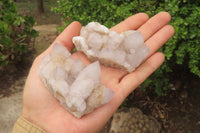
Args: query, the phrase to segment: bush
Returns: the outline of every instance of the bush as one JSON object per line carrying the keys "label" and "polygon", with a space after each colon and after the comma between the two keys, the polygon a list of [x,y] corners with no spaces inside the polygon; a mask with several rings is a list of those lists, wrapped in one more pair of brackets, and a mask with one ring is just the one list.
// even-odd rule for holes
{"label": "bush", "polygon": [[156,94],[160,95],[164,94],[165,90],[169,89],[169,84],[173,83],[174,77],[180,78],[181,79],[189,71],[200,77],[200,5],[198,1],[192,0],[163,0],[159,1],[155,0],[133,0],[117,0],[119,1],[111,0],[73,0],[74,1],[66,0],[58,0],[57,7],[52,8],[56,13],[61,14],[63,20],[65,20],[65,25],[58,30],[62,31],[69,23],[76,20],[79,21],[84,25],[91,21],[97,21],[107,26],[107,27],[111,27],[122,21],[126,18],[130,16],[139,12],[146,12],[150,17],[161,11],[167,11],[171,14],[172,18],[171,25],[173,25],[175,29],[175,34],[160,50],[166,55],[166,60],[162,66],[142,84],[142,88],[146,91],[146,88],[155,88]]}
{"label": "bush", "polygon": [[23,16],[19,14],[17,8],[15,4],[12,0],[1,0],[0,3],[0,68],[1,68],[5,67],[8,63],[20,60],[23,54],[25,54],[31,46],[30,42],[32,38],[38,36],[38,32],[32,29],[32,28],[35,23],[34,19],[32,17],[28,16],[23,17]]}
{"label": "bush", "polygon": [[[121,0],[72,0],[58,0],[57,3],[57,7],[52,8],[52,10],[61,15],[62,19],[65,20],[65,25],[60,28],[59,27],[59,31],[63,30],[65,26],[76,20],[80,22],[81,22],[82,25],[86,25],[88,22],[95,21],[99,22],[104,25],[108,27],[111,27],[122,21],[126,18],[137,12],[148,12],[148,14],[151,14],[151,12],[147,10],[149,6],[151,6],[155,7],[157,3],[156,4],[156,0],[149,0],[144,2],[141,0],[134,1],[130,0],[125,0],[127,1]],[[138,4],[139,5],[141,6],[139,8]]]}
{"label": "bush", "polygon": [[159,70],[158,70],[145,82],[152,86],[150,87],[155,87],[156,91],[159,95],[163,94],[163,90],[165,90],[169,89],[169,83],[173,83],[175,79],[181,80],[184,82],[191,81],[188,77],[188,73],[191,72],[199,77],[200,77],[200,21],[200,4],[198,1],[192,0],[165,0],[165,2],[164,3],[160,3],[160,8],[167,11],[171,14],[172,18],[171,24],[173,25],[175,30],[175,34],[172,39],[169,40],[164,47],[161,48],[161,51],[165,53],[166,59],[165,63],[161,66]]}

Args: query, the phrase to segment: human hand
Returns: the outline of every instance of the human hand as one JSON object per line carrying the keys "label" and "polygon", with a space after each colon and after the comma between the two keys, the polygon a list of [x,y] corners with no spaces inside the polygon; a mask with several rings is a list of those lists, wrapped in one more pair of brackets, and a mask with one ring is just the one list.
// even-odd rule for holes
{"label": "human hand", "polygon": [[[92,112],[78,119],[69,113],[53,96],[44,85],[39,76],[37,72],[41,62],[44,56],[51,52],[53,44],[58,43],[65,46],[70,52],[73,48],[72,37],[80,35],[81,24],[78,22],[73,22],[60,34],[49,48],[36,58],[32,66],[29,74],[24,88],[23,101],[23,112],[22,114],[24,118],[40,127],[46,131],[52,133],[63,133],[67,132],[88,133],[98,132],[109,119],[128,95],[139,85],[152,73],[163,63],[164,59],[164,55],[160,52],[156,52],[169,38],[173,36],[174,32],[173,26],[167,25],[171,18],[169,14],[165,12],[162,12],[149,19],[147,15],[143,13],[136,14],[128,18],[124,21],[110,29],[119,33],[128,30],[136,30],[140,31],[143,35],[145,43],[148,47],[150,52],[148,57],[133,73],[128,73],[124,71],[106,67],[101,66],[101,70],[102,74],[101,79],[102,83],[107,87],[115,91],[115,95],[112,100],[108,103],[96,109]],[[90,64],[90,62],[84,54],[80,52],[75,52],[72,56],[79,59],[86,65]]]}

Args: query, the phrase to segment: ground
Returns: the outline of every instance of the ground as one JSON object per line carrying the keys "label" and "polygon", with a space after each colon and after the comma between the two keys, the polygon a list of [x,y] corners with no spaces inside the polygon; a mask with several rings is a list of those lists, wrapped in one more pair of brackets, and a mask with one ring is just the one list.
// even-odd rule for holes
{"label": "ground", "polygon": [[[176,81],[173,89],[168,91],[165,96],[157,96],[153,93],[153,90],[147,90],[146,92],[142,92],[140,88],[139,88],[128,97],[126,104],[120,107],[137,107],[141,109],[146,115],[150,115],[154,117],[159,121],[162,126],[162,133],[199,133],[200,131],[200,78],[191,75],[186,85],[183,81]],[[18,95],[22,91],[25,79],[27,75],[33,60],[35,56],[42,52],[53,40],[57,35],[55,27],[58,27],[54,24],[62,24],[61,23],[60,17],[54,13],[50,12],[50,6],[56,2],[52,3],[51,4],[51,0],[49,2],[45,2],[45,14],[38,14],[35,1],[28,4],[24,2],[16,3],[20,9],[21,13],[26,14],[33,15],[36,19],[37,25],[41,25],[40,27],[36,27],[36,30],[40,31],[40,37],[36,40],[36,44],[41,44],[34,47],[38,50],[31,51],[27,54],[22,62],[15,64],[9,65],[6,70],[0,73],[0,98],[1,102],[6,101],[5,99],[16,94]],[[109,131],[110,121],[106,126],[101,132],[105,133]],[[46,25],[48,24],[52,24],[54,25]],[[2,108],[1,104],[0,108]]]}
{"label": "ground", "polygon": [[44,25],[36,26],[33,28],[38,31],[39,31],[40,35],[35,40],[35,42],[34,49],[26,54],[21,62],[19,62],[15,64],[11,64],[7,66],[4,70],[0,72],[1,73],[0,78],[0,129],[0,133],[6,133],[11,132],[14,124],[17,119],[21,114],[22,110],[22,94],[24,84],[30,68],[33,61],[35,57],[45,50],[53,41],[57,36],[57,32],[56,28],[59,25],[55,24],[46,24],[48,25]]}
{"label": "ground", "polygon": [[[162,131],[168,133],[199,133],[200,129],[200,102],[199,104],[200,96],[200,85],[199,83],[200,79],[193,79],[196,81],[192,83],[191,84],[190,88],[180,88],[176,90],[171,90],[164,96],[159,97],[151,94],[153,93],[149,89],[146,93],[142,93],[138,98],[134,95],[134,92],[130,98],[131,100],[128,99],[128,103],[126,104],[136,107],[140,108],[145,114],[150,115],[156,118],[162,125]],[[192,86],[192,84],[197,86],[195,86],[195,90],[192,90],[194,86]]]}
{"label": "ground", "polygon": [[22,13],[20,14],[26,15],[30,15],[34,17],[36,21],[36,25],[47,24],[60,24],[61,22],[60,15],[57,14],[52,11],[51,12],[51,7],[52,7],[56,4],[56,0],[43,0],[44,2],[44,7],[45,13],[41,14],[38,13],[37,6],[37,1],[35,0],[30,1],[32,2],[25,2],[28,0],[19,0],[23,2],[18,2],[16,3],[19,11]]}

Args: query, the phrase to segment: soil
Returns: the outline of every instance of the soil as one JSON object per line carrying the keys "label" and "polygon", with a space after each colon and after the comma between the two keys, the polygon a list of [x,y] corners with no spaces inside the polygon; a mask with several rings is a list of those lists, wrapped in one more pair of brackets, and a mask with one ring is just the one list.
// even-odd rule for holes
{"label": "soil", "polygon": [[0,98],[5,97],[7,97],[15,93],[19,92],[23,90],[24,82],[17,83],[20,84],[16,86],[22,86],[20,87],[10,87],[15,84],[16,81],[24,77],[29,74],[28,73],[29,69],[32,63],[32,59],[33,59],[31,54],[30,53],[26,55],[25,56],[23,56],[27,58],[22,59],[22,61],[14,64],[9,64],[5,69],[0,71]]}
{"label": "soil", "polygon": [[41,53],[46,49],[47,49],[57,36],[58,34],[56,28],[59,25],[55,24],[48,24],[46,25],[36,26],[33,28],[39,32],[39,38],[38,36],[35,40],[33,49],[31,49],[28,53],[23,56],[20,62],[14,63],[9,64],[7,67],[0,71],[0,98],[5,97],[7,97],[13,94],[23,90],[24,82],[18,82],[18,84],[21,84],[21,88],[18,87],[14,89],[11,86],[17,81],[22,78],[27,76],[30,68],[35,57]]}
{"label": "soil", "polygon": [[34,17],[35,21],[36,21],[36,25],[53,24],[58,24],[62,23],[60,15],[57,14],[51,10],[51,7],[55,7],[57,1],[55,0],[43,0],[44,4],[43,3],[44,7],[44,13],[39,13],[37,7],[37,1],[34,0],[30,2],[27,1],[29,0],[20,0],[20,2],[16,2],[19,12],[23,15],[29,15],[33,17]]}
{"label": "soil", "polygon": [[[199,133],[200,131],[200,79],[194,76],[189,80],[192,81],[189,86],[186,86],[182,88],[174,88],[177,90],[170,90],[166,92],[165,96],[158,96],[153,93],[152,94],[152,90],[148,90],[146,93],[142,92],[140,88],[137,88],[134,93],[130,94],[130,95],[127,100],[126,105],[126,106],[131,107],[131,106],[140,108],[144,113],[144,114],[153,116],[155,118],[159,121],[162,126],[162,132],[165,133]],[[185,84],[182,81],[181,84]]]}

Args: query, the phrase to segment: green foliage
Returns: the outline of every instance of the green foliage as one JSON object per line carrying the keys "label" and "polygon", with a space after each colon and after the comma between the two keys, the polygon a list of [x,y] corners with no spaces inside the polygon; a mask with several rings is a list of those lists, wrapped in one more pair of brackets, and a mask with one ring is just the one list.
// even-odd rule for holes
{"label": "green foliage", "polygon": [[183,70],[189,71],[200,77],[200,3],[195,0],[137,0],[87,0],[57,0],[57,7],[52,8],[56,13],[61,14],[63,20],[65,20],[65,25],[58,29],[61,31],[70,23],[75,20],[80,22],[84,25],[91,21],[97,21],[107,26],[107,27],[111,27],[122,21],[128,17],[139,12],[146,12],[150,17],[161,11],[167,11],[171,14],[172,18],[171,25],[173,25],[175,30],[175,35],[159,51],[164,52],[166,60],[162,66],[141,85],[144,90],[147,88],[155,88],[156,93],[159,95],[165,94],[163,93],[169,88],[169,84],[172,82],[174,73],[180,77],[184,75],[185,71],[178,72],[177,69],[180,65]]}
{"label": "green foliage", "polygon": [[177,78],[184,80],[186,73],[189,71],[200,77],[200,4],[198,1],[192,0],[165,0],[165,4],[163,6],[159,6],[170,13],[172,17],[171,23],[173,26],[175,30],[175,34],[164,46],[161,50],[161,51],[165,53],[166,59],[165,63],[150,77],[148,82],[152,82],[151,85],[156,88],[156,92],[160,95],[164,94],[164,91],[168,89],[169,88],[169,84],[174,80],[173,76],[176,75],[176,79]]}
{"label": "green foliage", "polygon": [[151,12],[151,10],[148,10],[148,7],[151,6],[154,8],[156,7],[156,0],[146,0],[148,1],[139,0],[135,1],[129,0],[123,1],[125,0],[117,0],[119,1],[113,0],[58,0],[57,3],[57,7],[52,8],[52,10],[61,15],[62,19],[65,20],[65,25],[58,30],[62,31],[66,25],[70,24],[71,22],[76,20],[77,21],[81,22],[82,25],[86,25],[88,22],[95,21],[99,22],[103,24],[108,27],[111,27],[122,21],[126,18],[130,16],[135,12],[147,12],[149,15]]}
{"label": "green foliage", "polygon": [[15,4],[12,0],[1,0],[0,3],[0,68],[4,67],[5,66],[10,62],[20,60],[22,55],[27,52],[30,45],[31,38],[38,36],[38,32],[32,29],[32,28],[35,23],[34,19],[32,17],[28,16],[23,17],[23,16],[19,14],[17,8]]}

